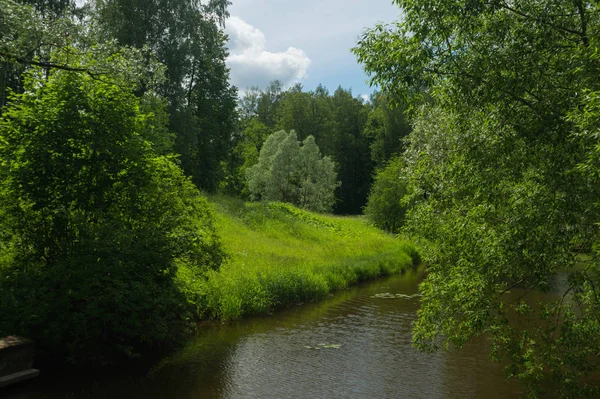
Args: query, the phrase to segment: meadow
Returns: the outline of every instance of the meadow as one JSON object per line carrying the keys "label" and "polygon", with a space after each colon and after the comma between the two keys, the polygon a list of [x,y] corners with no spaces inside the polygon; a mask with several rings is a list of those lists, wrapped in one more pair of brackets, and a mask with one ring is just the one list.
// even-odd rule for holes
{"label": "meadow", "polygon": [[206,279],[192,280],[185,267],[180,268],[180,278],[186,281],[188,293],[196,297],[205,317],[210,319],[231,320],[247,315],[267,313],[279,308],[325,297],[330,293],[360,282],[401,272],[420,262],[416,248],[409,242],[371,226],[363,216],[334,216],[309,212],[284,203],[247,202],[237,199],[220,196],[208,197],[214,207],[218,232],[227,255],[226,260],[217,271],[209,271]]}

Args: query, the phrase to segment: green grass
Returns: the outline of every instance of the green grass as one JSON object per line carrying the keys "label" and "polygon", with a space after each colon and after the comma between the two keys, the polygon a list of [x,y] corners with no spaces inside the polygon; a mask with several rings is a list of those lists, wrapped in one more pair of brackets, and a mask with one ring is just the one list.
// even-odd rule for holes
{"label": "green grass", "polygon": [[[397,238],[371,226],[361,217],[342,217],[312,213],[281,203],[246,203],[240,200],[226,197],[210,197],[210,202],[214,205],[218,231],[229,257],[219,270],[209,272],[206,280],[199,280],[194,284],[187,284],[189,291],[196,290],[196,300],[203,304],[205,317],[224,320],[236,319],[245,315],[265,313],[279,307],[321,298],[333,291],[345,288],[356,283],[400,272],[419,261],[417,251],[413,245]],[[184,280],[189,278],[184,268],[181,273]]]}

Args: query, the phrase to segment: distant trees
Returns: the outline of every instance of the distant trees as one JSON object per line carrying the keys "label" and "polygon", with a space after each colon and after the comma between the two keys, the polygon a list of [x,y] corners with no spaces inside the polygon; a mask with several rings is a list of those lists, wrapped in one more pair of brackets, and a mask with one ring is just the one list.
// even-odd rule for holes
{"label": "distant trees", "polygon": [[406,149],[405,140],[413,129],[406,113],[407,106],[404,102],[400,102],[393,107],[389,97],[385,92],[376,92],[371,97],[372,105],[372,109],[369,113],[364,129],[364,134],[370,143],[371,157],[377,168],[385,166],[386,162],[402,153]]}
{"label": "distant trees", "polygon": [[268,135],[278,130],[294,130],[301,141],[311,135],[321,152],[336,163],[340,184],[336,190],[333,212],[340,214],[357,214],[362,212],[371,186],[374,169],[402,151],[401,139],[411,131],[404,113],[405,107],[394,108],[389,103],[385,94],[378,92],[370,103],[353,97],[351,91],[338,88],[332,95],[321,85],[313,91],[304,91],[300,84],[283,91],[279,82],[274,82],[263,92],[255,88],[248,89],[242,98],[240,106],[241,120],[241,134],[237,137],[236,148],[226,165],[227,173],[224,188],[226,192],[246,196],[248,192],[245,181],[241,179],[249,165],[256,161],[251,147],[260,150],[262,142],[256,140],[257,127],[261,126],[260,131],[264,141]]}
{"label": "distant trees", "polygon": [[260,152],[258,163],[247,170],[248,189],[253,197],[266,200],[290,202],[306,209],[322,212],[330,212],[335,200],[334,191],[338,184],[336,179],[335,164],[327,157],[322,157],[313,137],[309,135],[301,144],[297,139],[295,131],[288,132],[278,131],[267,138]]}

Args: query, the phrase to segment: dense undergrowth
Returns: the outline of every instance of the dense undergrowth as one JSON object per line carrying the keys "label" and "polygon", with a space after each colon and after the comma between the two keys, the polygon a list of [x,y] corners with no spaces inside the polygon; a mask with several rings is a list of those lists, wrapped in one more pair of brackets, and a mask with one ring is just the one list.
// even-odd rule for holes
{"label": "dense undergrowth", "polygon": [[419,261],[417,252],[413,245],[370,226],[364,218],[323,215],[305,211],[284,203],[246,203],[240,200],[226,197],[213,197],[217,226],[225,251],[229,256],[218,271],[209,271],[206,280],[191,280],[186,274],[186,269],[181,267],[180,276],[189,290],[203,306],[204,317],[225,320],[235,319],[245,315],[264,313],[279,307],[320,298],[331,292],[365,280],[401,272]]}

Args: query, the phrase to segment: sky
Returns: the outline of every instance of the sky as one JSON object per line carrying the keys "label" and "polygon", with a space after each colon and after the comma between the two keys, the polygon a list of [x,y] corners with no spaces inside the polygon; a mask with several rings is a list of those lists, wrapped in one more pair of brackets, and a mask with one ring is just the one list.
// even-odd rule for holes
{"label": "sky", "polygon": [[300,81],[305,90],[312,90],[322,83],[331,93],[339,86],[351,90],[354,96],[366,96],[374,90],[368,86],[368,79],[350,49],[354,47],[364,29],[375,26],[377,22],[389,23],[398,20],[399,8],[388,0],[233,0],[229,10],[231,16],[226,22],[225,32],[229,35],[228,47],[230,54],[226,62],[231,70],[231,82],[242,91],[251,86],[266,87],[271,80],[278,79],[288,87]]}

